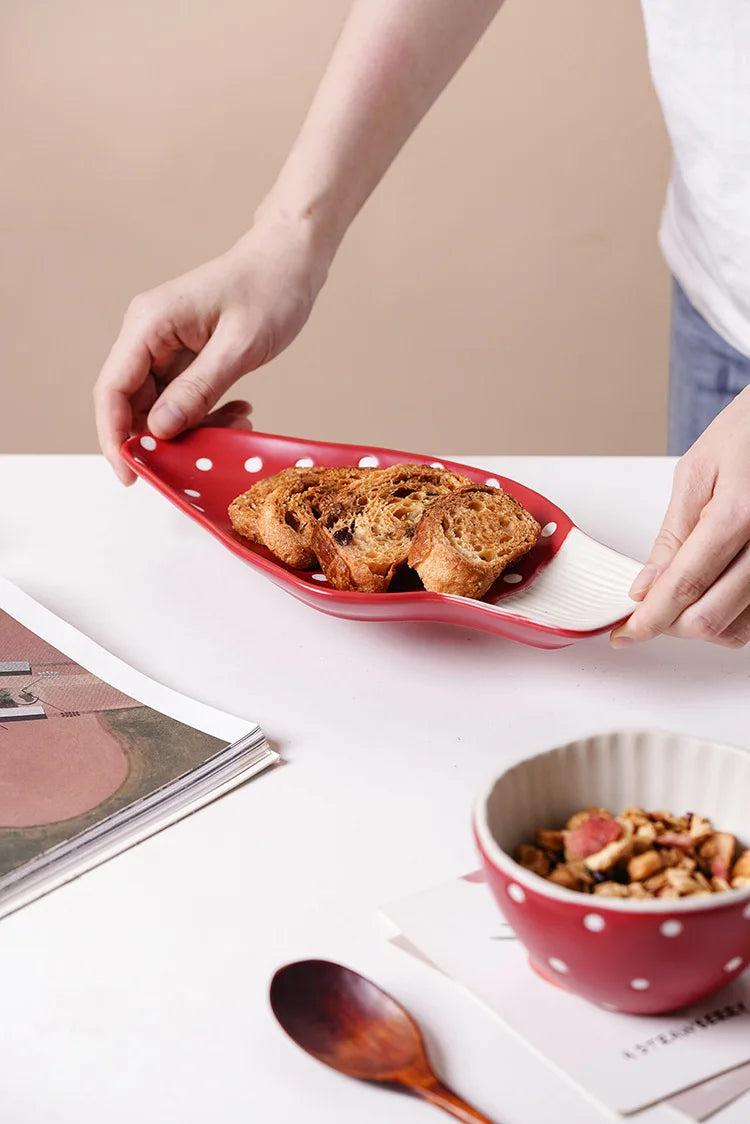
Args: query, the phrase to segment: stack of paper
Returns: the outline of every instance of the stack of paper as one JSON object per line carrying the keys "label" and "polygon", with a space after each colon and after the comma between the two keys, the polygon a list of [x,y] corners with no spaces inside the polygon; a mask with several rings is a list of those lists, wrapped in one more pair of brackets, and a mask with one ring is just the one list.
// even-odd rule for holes
{"label": "stack of paper", "polygon": [[622,1015],[601,1009],[541,979],[528,966],[525,949],[515,938],[480,874],[476,873],[389,905],[383,911],[399,931],[393,942],[422,959],[468,989],[546,1061],[607,1110],[616,1114],[634,1114],[646,1124],[649,1106],[664,1102],[675,1112],[675,1117],[703,1121],[748,1091],[747,1117],[750,1121],[750,977],[749,972],[716,995],[691,1008],[661,1016]]}

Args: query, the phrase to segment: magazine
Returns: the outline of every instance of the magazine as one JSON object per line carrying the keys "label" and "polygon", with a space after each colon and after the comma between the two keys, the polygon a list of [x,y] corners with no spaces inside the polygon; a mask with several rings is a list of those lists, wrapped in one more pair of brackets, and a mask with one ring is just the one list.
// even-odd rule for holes
{"label": "magazine", "polygon": [[155,683],[99,646],[0,577],[0,917],[14,911],[201,807],[279,760],[258,725],[217,710]]}

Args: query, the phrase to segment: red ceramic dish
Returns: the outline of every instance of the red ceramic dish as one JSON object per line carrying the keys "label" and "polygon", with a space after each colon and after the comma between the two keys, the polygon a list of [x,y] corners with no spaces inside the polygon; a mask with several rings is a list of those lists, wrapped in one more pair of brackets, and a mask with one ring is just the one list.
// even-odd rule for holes
{"label": "red ceramic dish", "polygon": [[[626,593],[639,565],[588,537],[554,503],[519,483],[465,465],[408,452],[353,445],[332,444],[282,436],[228,429],[198,428],[171,442],[160,441],[148,435],[129,439],[123,446],[123,455],[132,468],[241,557],[300,600],[321,611],[349,619],[381,621],[425,621],[447,623],[483,630],[542,648],[557,648],[609,630],[633,609]],[[323,575],[289,568],[263,547],[249,542],[233,531],[227,512],[229,502],[260,479],[292,465],[378,465],[384,467],[399,463],[441,464],[476,481],[504,488],[521,501],[544,528],[538,543],[530,553],[497,581],[481,601],[418,590],[372,594],[337,591],[326,585]]]}
{"label": "red ceramic dish", "polygon": [[698,739],[654,731],[627,731],[580,740],[520,762],[493,780],[481,794],[474,813],[474,831],[488,883],[503,914],[528,951],[531,964],[539,974],[567,990],[611,1010],[654,1015],[695,1003],[726,985],[750,964],[750,887],[704,896],[649,900],[608,898],[566,890],[523,868],[511,858],[516,844],[533,840],[536,829],[561,827],[573,812],[596,805],[617,813],[629,805],[680,812],[692,810],[708,817],[716,829],[732,832],[747,847],[747,808],[750,801],[750,753]]}

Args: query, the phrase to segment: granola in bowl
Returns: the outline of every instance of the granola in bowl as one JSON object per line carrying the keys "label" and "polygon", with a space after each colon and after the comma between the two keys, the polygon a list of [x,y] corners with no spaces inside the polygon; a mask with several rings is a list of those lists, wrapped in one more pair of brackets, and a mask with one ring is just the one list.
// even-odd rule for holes
{"label": "granola in bowl", "polygon": [[563,829],[537,829],[534,843],[522,843],[516,847],[514,857],[521,866],[561,887],[602,897],[639,899],[702,896],[750,886],[750,849],[744,849],[732,833],[716,830],[708,818],[691,812],[678,816],[664,810],[650,811],[629,805],[620,816],[600,807],[591,807],[571,815]]}

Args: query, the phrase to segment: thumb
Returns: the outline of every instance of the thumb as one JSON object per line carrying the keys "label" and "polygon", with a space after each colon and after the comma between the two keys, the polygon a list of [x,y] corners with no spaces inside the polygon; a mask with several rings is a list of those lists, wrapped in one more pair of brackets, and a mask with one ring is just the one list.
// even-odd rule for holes
{"label": "thumb", "polygon": [[243,364],[243,352],[232,343],[217,329],[189,366],[166,387],[154,405],[148,416],[148,429],[158,438],[169,439],[201,422],[221,397],[245,371]]}
{"label": "thumb", "polygon": [[705,477],[695,471],[690,463],[679,461],[675,474],[672,492],[667,511],[644,567],[634,580],[629,592],[630,599],[641,602],[660,576],[668,567],[696,525],[703,509],[710,498],[710,488],[707,494]]}

